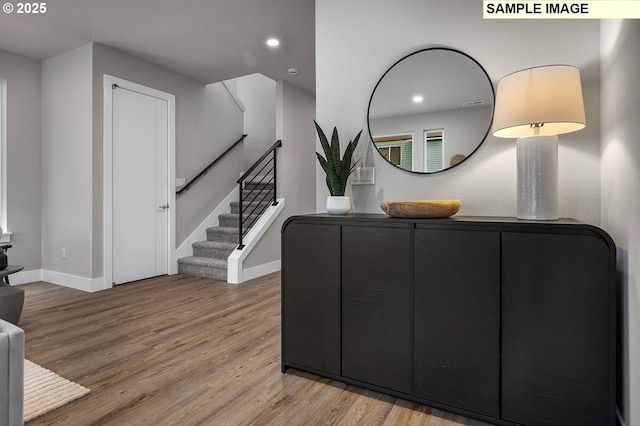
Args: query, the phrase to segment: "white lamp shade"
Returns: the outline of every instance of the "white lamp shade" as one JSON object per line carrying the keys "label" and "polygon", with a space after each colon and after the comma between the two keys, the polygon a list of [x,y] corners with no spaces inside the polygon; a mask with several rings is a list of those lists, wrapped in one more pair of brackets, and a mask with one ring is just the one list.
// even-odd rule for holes
{"label": "white lamp shade", "polygon": [[523,70],[507,75],[498,82],[493,123],[493,135],[502,138],[516,138],[532,136],[555,135],[572,132],[584,128],[586,124],[581,84],[579,71],[576,67],[564,65],[552,65]]}

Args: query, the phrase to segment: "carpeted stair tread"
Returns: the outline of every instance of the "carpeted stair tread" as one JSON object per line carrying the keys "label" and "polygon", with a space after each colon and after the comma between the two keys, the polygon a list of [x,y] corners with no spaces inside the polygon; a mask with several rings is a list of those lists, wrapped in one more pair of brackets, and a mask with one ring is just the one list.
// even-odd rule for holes
{"label": "carpeted stair tread", "polygon": [[[222,219],[236,219],[236,221],[239,217],[239,213],[226,213],[218,215],[219,220]],[[243,219],[245,219],[248,217],[254,217],[258,215],[256,214],[249,214],[245,211],[243,215]]]}
{"label": "carpeted stair tread", "polygon": [[192,244],[193,252],[193,256],[206,257],[224,260],[227,259],[237,246],[237,243],[233,242],[209,241],[199,241]]}
{"label": "carpeted stair tread", "polygon": [[[246,212],[263,212],[269,206],[274,202],[271,199],[266,201],[256,202],[243,202],[244,209],[246,215]],[[239,214],[239,201],[235,201],[230,203],[231,213],[235,214]]]}
{"label": "carpeted stair tread", "polygon": [[225,281],[227,280],[227,261],[225,260],[196,256],[192,256],[178,259],[178,273],[188,275]]}
{"label": "carpeted stair tread", "polygon": [[[225,213],[227,214],[222,214],[218,216],[220,226],[225,227],[234,227],[237,229],[239,222],[239,213]],[[257,214],[248,214],[246,211],[243,217],[243,221],[245,228],[248,225],[253,224],[257,220],[258,216]]]}
{"label": "carpeted stair tread", "polygon": [[236,227],[210,227],[205,229],[207,233],[212,232],[214,232],[222,234],[237,234],[238,232],[238,228]]}
{"label": "carpeted stair tread", "polygon": [[193,256],[178,259],[178,263],[188,265],[210,267],[223,269],[227,270],[227,261],[225,260],[211,258],[205,257]]}
{"label": "carpeted stair tread", "polygon": [[243,190],[243,201],[265,201],[273,198],[273,190]]}
{"label": "carpeted stair tread", "polygon": [[238,243],[239,239],[239,227],[228,227],[222,226],[220,227],[211,227],[206,229],[206,236],[208,241],[214,241],[232,243]]}
{"label": "carpeted stair tread", "polygon": [[225,249],[233,251],[237,246],[239,244],[229,242],[225,242],[211,241],[206,240],[204,241],[199,241],[192,244],[193,247],[208,248],[212,248]]}
{"label": "carpeted stair tread", "polygon": [[[178,273],[227,281],[227,260],[229,256],[238,246],[239,236],[239,201],[231,201],[230,206],[231,212],[218,215],[219,226],[206,228],[206,241],[200,241],[192,243],[193,256],[178,259]],[[249,183],[243,194],[243,220],[244,224],[243,229],[248,229],[256,223],[259,217],[267,207],[273,203],[273,184],[265,183]]]}
{"label": "carpeted stair tread", "polygon": [[256,181],[251,181],[245,182],[245,187],[244,185],[245,190],[257,189],[272,190],[275,186],[272,180],[272,178],[268,177],[267,178]]}

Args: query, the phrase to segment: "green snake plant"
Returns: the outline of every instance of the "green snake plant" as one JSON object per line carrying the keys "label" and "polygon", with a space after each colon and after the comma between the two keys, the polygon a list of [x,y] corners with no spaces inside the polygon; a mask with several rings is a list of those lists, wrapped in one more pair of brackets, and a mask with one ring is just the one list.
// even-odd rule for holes
{"label": "green snake plant", "polygon": [[353,154],[357,146],[362,130],[356,136],[347,146],[341,160],[340,155],[340,144],[336,126],[333,130],[330,144],[322,129],[314,119],[314,123],[326,158],[316,151],[317,158],[326,175],[326,182],[331,196],[344,196],[349,175],[355,170],[355,163],[351,164]]}

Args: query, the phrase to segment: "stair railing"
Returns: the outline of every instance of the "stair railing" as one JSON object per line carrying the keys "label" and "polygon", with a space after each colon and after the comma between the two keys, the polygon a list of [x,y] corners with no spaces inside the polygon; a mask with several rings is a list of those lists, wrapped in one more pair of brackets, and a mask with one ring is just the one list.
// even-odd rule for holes
{"label": "stair railing", "polygon": [[205,175],[232,150],[241,143],[242,143],[247,136],[248,135],[244,134],[235,142],[228,148],[219,156],[192,179],[181,188],[180,190],[176,191],[176,196],[180,196]]}
{"label": "stair railing", "polygon": [[[238,180],[239,188],[239,250],[244,249],[243,239],[245,235],[261,215],[269,206],[268,201],[274,206],[278,204],[276,197],[277,191],[277,151],[282,145],[281,140],[277,140]],[[253,207],[249,213],[245,212],[244,202],[248,202],[248,206],[247,211],[253,204]],[[261,166],[262,166],[256,173],[255,170]]]}

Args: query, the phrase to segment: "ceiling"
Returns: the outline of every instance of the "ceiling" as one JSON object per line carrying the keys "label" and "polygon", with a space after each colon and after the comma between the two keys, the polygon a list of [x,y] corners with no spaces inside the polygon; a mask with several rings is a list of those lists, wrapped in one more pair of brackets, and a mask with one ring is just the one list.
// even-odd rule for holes
{"label": "ceiling", "polygon": [[[285,80],[311,93],[315,93],[315,0],[53,0],[46,3],[47,11],[43,14],[33,15],[0,13],[0,49],[37,59],[45,59],[90,42],[104,44],[207,84],[259,72],[275,80]],[[280,46],[272,49],[264,43],[271,37],[279,38]],[[298,68],[298,75],[289,75],[288,68]]]}
{"label": "ceiling", "polygon": [[[369,108],[369,118],[399,117],[414,114],[445,111],[478,106],[492,106],[494,98],[492,83],[485,70],[474,60],[462,53],[446,48],[430,48],[413,53],[394,64],[383,76],[374,91]],[[416,95],[422,96],[423,100],[417,103],[411,100]]]}

